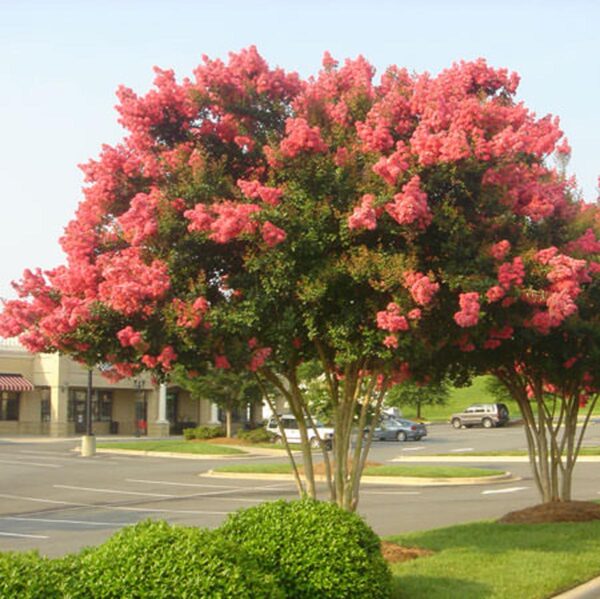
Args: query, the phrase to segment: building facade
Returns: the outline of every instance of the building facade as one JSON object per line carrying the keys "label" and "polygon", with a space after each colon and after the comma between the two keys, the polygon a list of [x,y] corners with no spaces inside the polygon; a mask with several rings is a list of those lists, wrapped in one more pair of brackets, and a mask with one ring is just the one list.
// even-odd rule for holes
{"label": "building facade", "polygon": [[[88,370],[68,357],[58,354],[31,354],[15,340],[0,338],[0,435],[45,435],[60,437],[85,433]],[[163,436],[182,433],[183,428],[205,424],[220,425],[220,412],[212,401],[192,399],[187,392],[177,387],[152,385],[150,377],[146,375],[113,383],[107,380],[97,368],[92,373],[92,418],[94,435],[109,434]]]}

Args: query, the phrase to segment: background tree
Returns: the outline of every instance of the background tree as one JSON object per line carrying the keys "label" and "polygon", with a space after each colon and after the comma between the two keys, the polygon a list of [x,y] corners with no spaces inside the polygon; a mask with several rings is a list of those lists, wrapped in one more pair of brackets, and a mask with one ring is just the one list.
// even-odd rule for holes
{"label": "background tree", "polygon": [[188,373],[180,372],[180,368],[176,366],[170,380],[190,392],[192,399],[199,400],[207,400],[216,404],[225,414],[225,428],[227,437],[231,438],[233,434],[232,426],[233,420],[233,414],[235,410],[242,411],[251,410],[254,405],[262,403],[262,390],[255,377],[251,372],[226,370],[209,367],[204,374],[191,378]]}
{"label": "background tree", "polygon": [[395,407],[411,407],[416,409],[416,418],[421,420],[423,406],[445,405],[449,399],[449,393],[448,384],[444,382],[435,384],[418,384],[414,382],[405,382],[405,383],[391,387],[387,393],[384,401],[386,406]]}

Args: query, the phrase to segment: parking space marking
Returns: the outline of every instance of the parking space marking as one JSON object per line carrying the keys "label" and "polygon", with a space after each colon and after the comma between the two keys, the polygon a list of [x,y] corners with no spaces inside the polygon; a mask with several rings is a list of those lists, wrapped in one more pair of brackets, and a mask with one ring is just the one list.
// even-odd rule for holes
{"label": "parking space marking", "polygon": [[528,487],[514,487],[510,488],[489,490],[482,491],[481,495],[496,494],[509,493],[518,492],[519,491],[528,489]]}
{"label": "parking space marking", "polygon": [[361,495],[421,495],[421,492],[413,491],[361,491]]}
{"label": "parking space marking", "polygon": [[43,535],[22,534],[16,533],[0,532],[0,536],[13,537],[21,538],[42,539],[47,539],[50,537]]}
{"label": "parking space marking", "polygon": [[425,449],[425,447],[423,446],[419,446],[417,447],[403,448],[402,451],[419,451]]}
{"label": "parking space marking", "polygon": [[177,510],[150,508],[138,508],[121,506],[117,506],[109,504],[99,504],[72,502],[57,500],[53,500],[30,497],[5,494],[0,494],[0,498],[5,498],[9,499],[68,506],[77,507],[84,507],[96,509],[101,509],[117,511],[143,512],[154,513],[170,513],[196,515],[226,515],[230,513],[226,511],[189,510]]}
{"label": "parking space marking", "polygon": [[454,453],[467,452],[474,451],[474,448],[470,447],[468,448],[461,448],[448,450],[451,452],[449,453]]}
{"label": "parking space marking", "polygon": [[66,524],[73,524],[77,525],[81,524],[93,526],[123,526],[124,522],[102,522],[79,520],[56,519],[42,518],[9,517],[0,517],[0,520],[31,522],[51,523]]}
{"label": "parking space marking", "polygon": [[50,468],[62,468],[62,465],[47,463],[28,462],[19,460],[8,460],[0,459],[0,463],[16,465],[23,466],[32,466]]}
{"label": "parking space marking", "polygon": [[198,488],[215,488],[234,489],[241,488],[228,485],[211,484],[191,483],[183,483],[167,481],[162,481],[142,479],[124,479],[128,482],[132,482],[146,484],[166,485],[173,486],[193,487]]}
{"label": "parking space marking", "polygon": [[130,491],[111,489],[86,487],[56,484],[52,486],[55,488],[71,490],[79,490],[99,493],[120,494],[162,498],[178,498],[179,496],[171,494],[163,494],[149,493]]}

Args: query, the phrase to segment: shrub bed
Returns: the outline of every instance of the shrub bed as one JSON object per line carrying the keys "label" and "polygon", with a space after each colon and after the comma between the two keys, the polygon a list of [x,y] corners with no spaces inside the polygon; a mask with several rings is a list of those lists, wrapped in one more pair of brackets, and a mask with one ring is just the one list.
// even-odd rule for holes
{"label": "shrub bed", "polygon": [[220,529],[220,534],[243,547],[265,567],[276,575],[286,597],[300,599],[328,598],[377,599],[391,597],[391,573],[380,552],[380,540],[360,516],[342,510],[334,504],[310,500],[288,502],[281,500],[240,511],[231,515]]}
{"label": "shrub bed", "polygon": [[80,555],[77,565],[78,576],[71,578],[68,596],[74,599],[90,598],[99,599],[190,597],[239,597],[277,599],[284,597],[275,583],[274,577],[258,566],[255,560],[233,543],[221,536],[202,529],[172,526],[162,521],[147,521],[123,529],[98,548],[86,550]]}
{"label": "shrub bed", "polygon": [[187,428],[183,429],[183,435],[186,440],[203,439],[210,439],[224,436],[225,432],[224,428],[220,426],[200,426],[193,428]]}
{"label": "shrub bed", "polygon": [[250,430],[242,430],[238,431],[237,436],[240,439],[252,443],[269,443],[273,441],[274,435],[268,431],[263,427]]}

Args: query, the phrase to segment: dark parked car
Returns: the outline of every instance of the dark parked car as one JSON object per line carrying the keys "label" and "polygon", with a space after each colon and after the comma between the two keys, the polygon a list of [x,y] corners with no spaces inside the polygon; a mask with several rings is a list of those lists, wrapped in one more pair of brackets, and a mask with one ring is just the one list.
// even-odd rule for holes
{"label": "dark parked car", "polygon": [[465,411],[458,413],[452,415],[450,421],[453,427],[458,429],[464,426],[469,429],[472,426],[482,426],[485,428],[490,428],[505,425],[509,420],[509,413],[507,405],[500,403],[494,404],[474,404],[468,407]]}
{"label": "dark parked car", "polygon": [[373,440],[406,441],[411,440],[418,441],[427,435],[427,430],[424,424],[404,419],[392,418],[384,418],[373,432]]}

